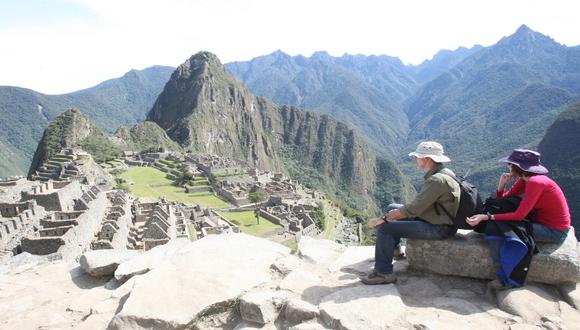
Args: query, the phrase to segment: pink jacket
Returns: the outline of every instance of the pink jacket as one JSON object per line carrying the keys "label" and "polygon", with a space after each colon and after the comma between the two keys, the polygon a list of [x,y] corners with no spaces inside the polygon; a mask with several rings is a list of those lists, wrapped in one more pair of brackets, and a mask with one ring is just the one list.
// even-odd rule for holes
{"label": "pink jacket", "polygon": [[544,175],[533,175],[526,181],[520,177],[507,192],[499,191],[496,192],[496,197],[499,197],[512,195],[521,196],[522,200],[518,208],[515,212],[494,215],[494,220],[504,220],[519,221],[523,220],[530,211],[534,210],[532,222],[538,223],[557,230],[566,230],[570,228],[571,224],[571,220],[568,205],[564,195],[559,186],[551,179]]}

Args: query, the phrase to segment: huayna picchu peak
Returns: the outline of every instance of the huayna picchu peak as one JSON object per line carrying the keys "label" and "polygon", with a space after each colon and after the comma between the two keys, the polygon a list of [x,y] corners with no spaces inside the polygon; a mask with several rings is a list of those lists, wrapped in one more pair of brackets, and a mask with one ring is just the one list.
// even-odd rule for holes
{"label": "huayna picchu peak", "polygon": [[[395,166],[377,166],[377,157],[353,128],[325,115],[321,115],[290,106],[279,106],[264,98],[254,96],[236,79],[229,75],[216,56],[207,52],[200,52],[178,67],[163,90],[148,116],[148,120],[154,121],[167,131],[168,136],[187,150],[210,153],[242,159],[260,168],[268,170],[284,170],[299,181],[325,188],[334,194],[341,195],[353,205],[367,205],[376,210],[373,195],[382,197],[381,204],[404,199],[411,194],[412,189]],[[384,171],[379,179],[376,172],[379,168]],[[379,181],[383,182],[380,187],[374,187]],[[381,164],[390,161],[380,160]]]}

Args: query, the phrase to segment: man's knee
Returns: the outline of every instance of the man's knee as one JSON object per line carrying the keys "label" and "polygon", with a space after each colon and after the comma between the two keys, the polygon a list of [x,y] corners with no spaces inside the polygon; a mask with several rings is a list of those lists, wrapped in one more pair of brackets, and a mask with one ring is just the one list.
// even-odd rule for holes
{"label": "man's knee", "polygon": [[377,238],[380,237],[391,234],[391,230],[392,226],[390,226],[389,222],[386,222],[378,226],[377,231]]}

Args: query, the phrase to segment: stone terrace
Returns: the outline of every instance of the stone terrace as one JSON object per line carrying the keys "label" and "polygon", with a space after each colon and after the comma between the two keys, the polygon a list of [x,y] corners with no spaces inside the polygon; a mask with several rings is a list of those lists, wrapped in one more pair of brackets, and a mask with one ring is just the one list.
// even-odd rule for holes
{"label": "stone terrace", "polygon": [[158,245],[166,244],[170,239],[175,239],[177,235],[176,226],[176,217],[170,203],[164,200],[158,202],[148,203],[144,203],[134,202],[133,207],[134,212],[133,219],[133,225],[130,230],[129,234],[127,247],[131,249],[141,249],[148,250]]}
{"label": "stone terrace", "polygon": [[91,244],[91,248],[94,250],[103,249],[127,249],[127,240],[129,233],[129,229],[132,225],[132,215],[131,211],[132,197],[124,191],[120,190],[115,190],[107,193],[107,197],[111,205],[106,211],[102,222],[100,231],[96,235]]}
{"label": "stone terrace", "polygon": [[108,203],[105,193],[95,186],[83,186],[80,198],[68,203],[74,205],[73,210],[60,210],[46,216],[41,220],[38,232],[23,238],[21,242],[22,250],[29,253],[39,255],[49,255],[53,258],[59,259],[62,258],[66,259],[73,258],[89,248],[92,237],[97,230],[103,216]]}
{"label": "stone terrace", "polygon": [[37,205],[35,200],[12,203],[0,203],[0,210],[1,214],[0,221],[0,259],[2,255],[9,256],[13,254],[17,254],[21,252],[20,243],[22,237],[32,234],[35,227],[39,225],[40,219],[44,218],[46,213],[43,207]]}

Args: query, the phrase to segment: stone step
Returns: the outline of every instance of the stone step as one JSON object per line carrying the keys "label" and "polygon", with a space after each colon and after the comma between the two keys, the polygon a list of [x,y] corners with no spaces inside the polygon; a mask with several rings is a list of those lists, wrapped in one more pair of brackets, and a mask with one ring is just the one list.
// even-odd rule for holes
{"label": "stone step", "polygon": [[55,155],[50,159],[59,162],[64,162],[75,159],[74,158],[74,156],[70,155]]}
{"label": "stone step", "polygon": [[37,170],[38,173],[53,174],[59,173],[61,171],[50,169],[48,169],[43,166]]}
{"label": "stone step", "polygon": [[55,175],[53,173],[49,173],[39,172],[37,170],[36,176],[41,177],[39,178],[49,179],[53,179]]}
{"label": "stone step", "polygon": [[61,168],[61,164],[59,163],[49,161],[45,163],[44,163],[42,167],[52,170],[57,170],[58,172]]}

